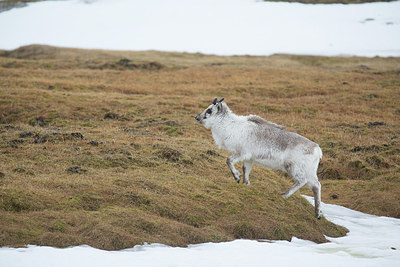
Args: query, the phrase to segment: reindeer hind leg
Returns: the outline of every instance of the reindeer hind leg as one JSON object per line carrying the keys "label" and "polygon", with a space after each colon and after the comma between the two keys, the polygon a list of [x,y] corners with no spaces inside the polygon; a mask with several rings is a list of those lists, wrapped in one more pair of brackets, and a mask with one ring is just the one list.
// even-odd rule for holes
{"label": "reindeer hind leg", "polygon": [[314,194],[314,199],[315,205],[314,205],[316,217],[319,219],[321,219],[322,218],[321,213],[320,207],[321,199],[321,186],[320,182],[317,181],[311,188]]}
{"label": "reindeer hind leg", "polygon": [[295,193],[295,192],[306,184],[306,180],[304,179],[296,179],[295,184],[288,190],[283,194],[282,195],[284,198],[288,198]]}

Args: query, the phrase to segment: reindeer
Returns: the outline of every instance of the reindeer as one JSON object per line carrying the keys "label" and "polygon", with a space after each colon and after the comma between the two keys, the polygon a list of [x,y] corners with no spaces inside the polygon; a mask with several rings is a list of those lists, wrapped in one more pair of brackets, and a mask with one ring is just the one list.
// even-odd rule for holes
{"label": "reindeer", "polygon": [[240,116],[233,113],[225,102],[223,102],[224,98],[219,100],[215,98],[210,106],[195,117],[196,121],[201,124],[206,128],[211,130],[213,138],[218,147],[226,150],[233,154],[226,161],[237,183],[241,180],[240,172],[236,169],[234,165],[239,162],[243,162],[243,183],[250,186],[249,174],[254,163],[273,169],[278,169],[287,172],[292,176],[295,182],[293,186],[282,195],[284,198],[288,198],[300,188],[306,185],[313,191],[315,203],[315,213],[318,219],[321,219],[320,203],[321,201],[321,185],[318,180],[317,173],[319,162],[322,157],[322,152],[319,145],[296,133],[285,130],[283,126],[268,121],[256,115]]}

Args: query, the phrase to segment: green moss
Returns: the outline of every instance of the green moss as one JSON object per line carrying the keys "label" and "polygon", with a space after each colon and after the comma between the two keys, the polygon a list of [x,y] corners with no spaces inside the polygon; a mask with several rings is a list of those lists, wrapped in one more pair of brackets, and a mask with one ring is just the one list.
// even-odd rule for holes
{"label": "green moss", "polygon": [[325,168],[321,171],[320,178],[322,179],[339,180],[343,180],[344,178],[337,169],[333,168]]}
{"label": "green moss", "polygon": [[193,215],[188,213],[184,221],[188,224],[197,228],[203,227],[205,223],[204,219],[199,216]]}
{"label": "green moss", "polygon": [[65,209],[81,209],[87,211],[95,211],[99,210],[104,200],[102,197],[92,194],[84,194],[82,195],[78,195],[71,197],[66,201],[60,204],[61,207]]}
{"label": "green moss", "polygon": [[135,224],[142,230],[150,234],[153,234],[157,232],[161,229],[159,225],[159,223],[154,222],[141,219],[139,219]]}
{"label": "green moss", "polygon": [[183,134],[182,129],[180,127],[172,126],[165,126],[163,129],[163,131],[167,133],[168,135],[173,136],[178,136]]}
{"label": "green moss", "polygon": [[220,242],[227,241],[226,238],[226,237],[221,236],[217,234],[212,234],[210,235],[209,236],[209,237],[212,243],[213,242]]}
{"label": "green moss", "polygon": [[67,233],[67,226],[64,222],[60,220],[56,220],[50,228],[49,230],[53,232],[56,232]]}
{"label": "green moss", "polygon": [[396,79],[388,79],[388,80],[376,82],[384,88],[387,87],[399,87],[400,85],[400,80]]}
{"label": "green moss", "polygon": [[142,195],[132,192],[128,192],[130,193],[125,194],[125,199],[126,197],[127,201],[128,204],[132,204],[136,206],[140,206],[144,205],[146,206],[151,204],[151,202],[150,198],[144,195]]}
{"label": "green moss", "polygon": [[0,192],[0,209],[7,211],[15,212],[34,211],[42,210],[44,207],[39,198],[39,196],[35,196],[27,192],[14,189],[5,189]]}
{"label": "green moss", "polygon": [[273,236],[274,238],[272,239],[281,240],[290,240],[291,237],[289,233],[283,228],[276,228],[273,232]]}
{"label": "green moss", "polygon": [[157,152],[156,153],[159,157],[167,160],[171,162],[176,162],[181,161],[182,157],[183,156],[181,152],[171,148],[167,147],[163,148]]}
{"label": "green moss", "polygon": [[377,155],[372,155],[374,156],[367,157],[366,161],[372,166],[376,168],[388,168],[391,166],[386,162],[383,159]]}
{"label": "green moss", "polygon": [[248,222],[239,222],[234,225],[233,232],[234,237],[237,238],[252,239],[256,238],[256,232],[252,225]]}

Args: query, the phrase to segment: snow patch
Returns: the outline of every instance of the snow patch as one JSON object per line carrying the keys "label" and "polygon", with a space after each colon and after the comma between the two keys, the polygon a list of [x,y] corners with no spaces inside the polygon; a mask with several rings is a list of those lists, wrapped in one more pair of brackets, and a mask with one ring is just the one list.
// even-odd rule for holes
{"label": "snow patch", "polygon": [[279,3],[250,0],[115,0],[71,0],[69,1],[49,1],[33,3],[24,8],[20,8],[0,13],[0,49],[14,49],[23,45],[34,44],[44,44],[67,47],[108,49],[119,50],[151,50],[189,52],[223,55],[269,55],[274,53],[307,54],[317,55],[400,56],[400,1],[386,3],[309,5],[297,3]]}
{"label": "snow patch", "polygon": [[[122,266],[214,266],[218,267],[229,266],[321,266],[400,266],[400,219],[374,216],[355,211],[336,205],[322,203],[322,209],[326,218],[335,223],[347,227],[350,231],[345,237],[335,238],[326,237],[331,242],[320,244],[292,237],[291,242],[266,240],[262,241],[240,240],[218,243],[207,243],[196,245],[190,245],[186,248],[172,247],[160,244],[152,244],[138,245],[133,248],[119,251],[105,251],[86,246],[71,247],[62,249],[56,248],[30,245],[26,248],[0,248],[0,266],[14,267],[21,266],[41,267],[46,266],[71,266],[75,267],[84,266]],[[314,198],[304,196],[312,204]]]}

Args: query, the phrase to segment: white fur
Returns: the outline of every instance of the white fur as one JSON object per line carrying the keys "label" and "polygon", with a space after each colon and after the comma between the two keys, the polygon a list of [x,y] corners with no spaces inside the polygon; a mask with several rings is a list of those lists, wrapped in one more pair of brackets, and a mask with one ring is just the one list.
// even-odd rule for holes
{"label": "white fur", "polygon": [[[288,172],[295,179],[295,185],[282,195],[286,198],[289,197],[305,184],[313,190],[315,199],[315,211],[318,218],[320,218],[320,207],[321,187],[317,175],[317,170],[319,162],[322,157],[322,152],[319,146],[315,143],[293,132],[286,131],[284,127],[265,120],[255,115],[241,116],[235,115],[223,101],[219,102],[214,100],[214,104],[211,105],[200,114],[196,116],[196,120],[210,130],[217,146],[228,151],[233,154],[227,159],[227,163],[236,181],[240,183],[240,174],[233,165],[236,163],[243,162],[243,183],[250,185],[249,174],[254,163],[273,169],[277,169]],[[211,113],[207,112],[209,109]]]}

